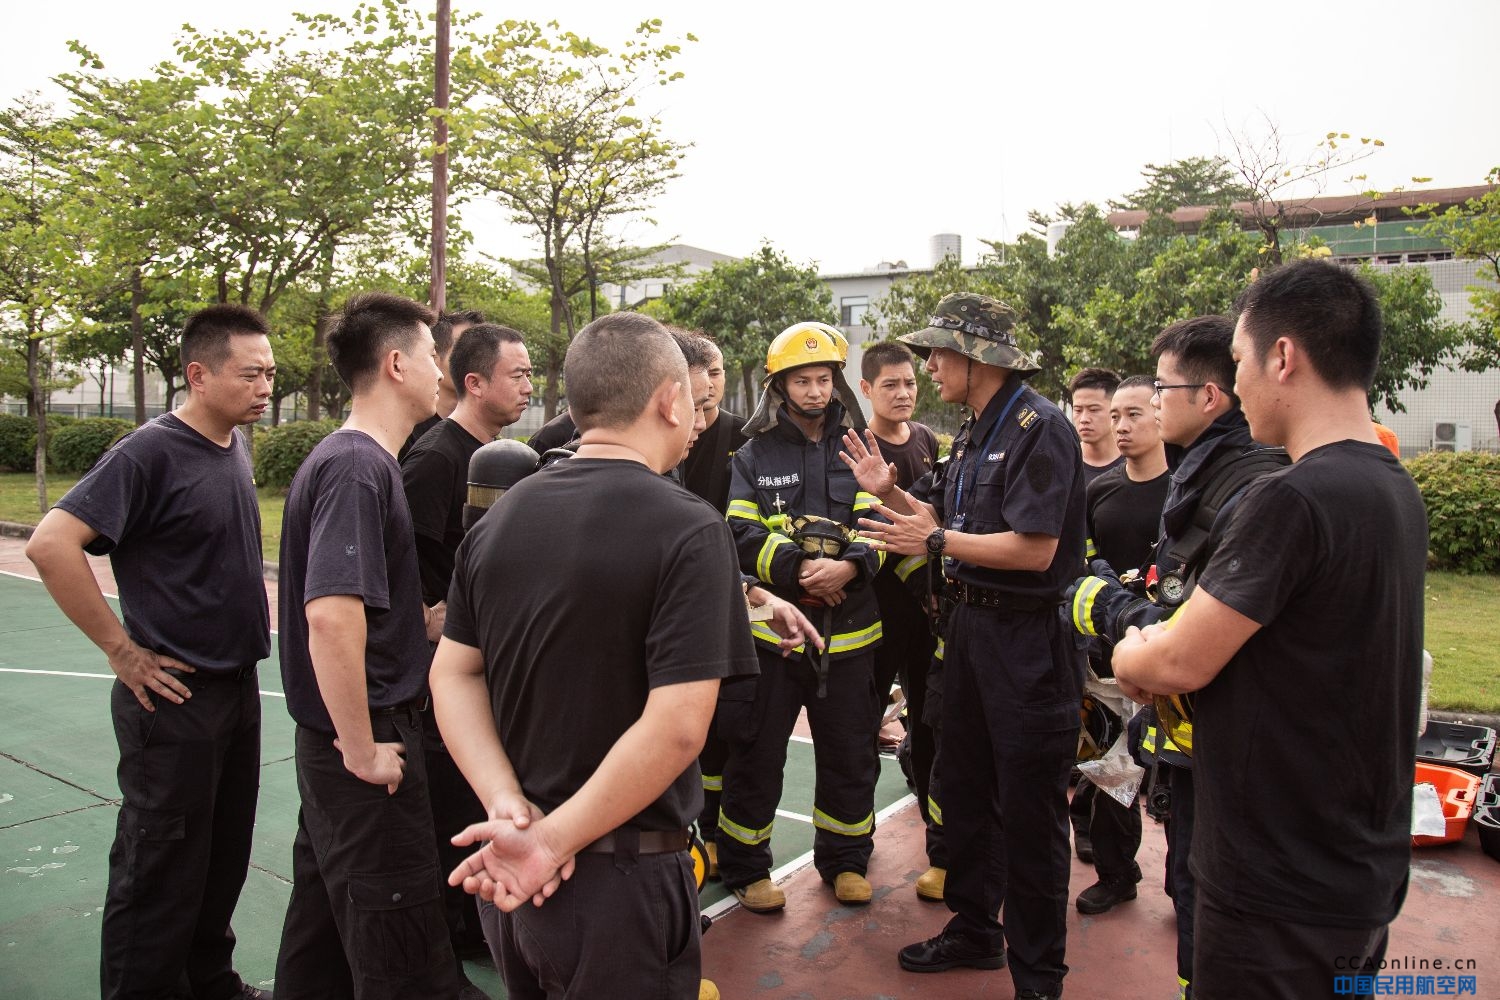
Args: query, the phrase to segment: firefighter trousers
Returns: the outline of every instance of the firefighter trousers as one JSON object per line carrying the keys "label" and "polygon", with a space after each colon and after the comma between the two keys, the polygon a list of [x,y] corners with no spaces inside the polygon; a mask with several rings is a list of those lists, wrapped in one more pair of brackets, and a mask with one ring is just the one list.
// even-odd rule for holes
{"label": "firefighter trousers", "polygon": [[815,866],[824,880],[831,882],[842,872],[865,874],[872,849],[874,792],[880,768],[876,744],[881,707],[874,684],[873,651],[865,650],[830,663],[826,696],[818,699],[815,666],[807,654],[785,658],[758,645],[760,668],[749,724],[725,724],[721,730],[729,745],[716,841],[721,878],[729,888],[742,888],[769,876],[772,863],[771,838],[781,795],[788,743],[801,710],[806,708],[814,746],[816,783],[813,807]]}

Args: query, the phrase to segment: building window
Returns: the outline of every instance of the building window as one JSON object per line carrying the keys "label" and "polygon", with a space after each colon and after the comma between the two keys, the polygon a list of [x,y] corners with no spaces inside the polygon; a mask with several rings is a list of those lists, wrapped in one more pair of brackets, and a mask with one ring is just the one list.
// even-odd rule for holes
{"label": "building window", "polygon": [[865,325],[865,315],[869,306],[869,296],[845,296],[840,298],[840,324],[845,327]]}

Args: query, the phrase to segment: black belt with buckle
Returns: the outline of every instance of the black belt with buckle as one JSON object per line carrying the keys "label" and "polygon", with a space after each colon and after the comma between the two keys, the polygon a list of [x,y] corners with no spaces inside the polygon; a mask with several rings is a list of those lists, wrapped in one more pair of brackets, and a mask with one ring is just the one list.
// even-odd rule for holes
{"label": "black belt with buckle", "polygon": [[621,827],[604,835],[581,849],[583,853],[614,853],[621,849],[629,849],[629,840],[639,840],[632,853],[639,855],[673,853],[687,850],[689,846],[689,831],[685,828],[666,831],[637,830],[627,827]]}
{"label": "black belt with buckle", "polygon": [[422,713],[428,710],[431,704],[431,699],[429,695],[422,698],[412,700],[388,707],[370,708],[370,715],[375,716],[391,716],[406,715],[415,723]]}
{"label": "black belt with buckle", "polygon": [[952,581],[951,592],[955,599],[962,603],[973,606],[1001,609],[1018,612],[1028,612],[1041,610],[1058,605],[1059,601],[1046,599],[1032,595],[1020,595],[995,589],[982,587],[960,581]]}

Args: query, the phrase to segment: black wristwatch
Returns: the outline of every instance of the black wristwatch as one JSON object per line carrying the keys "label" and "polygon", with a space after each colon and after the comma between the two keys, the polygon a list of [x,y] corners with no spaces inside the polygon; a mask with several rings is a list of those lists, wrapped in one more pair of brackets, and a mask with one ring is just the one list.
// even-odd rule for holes
{"label": "black wristwatch", "polygon": [[946,543],[946,533],[944,528],[938,526],[926,537],[925,546],[930,557],[938,557],[943,554]]}

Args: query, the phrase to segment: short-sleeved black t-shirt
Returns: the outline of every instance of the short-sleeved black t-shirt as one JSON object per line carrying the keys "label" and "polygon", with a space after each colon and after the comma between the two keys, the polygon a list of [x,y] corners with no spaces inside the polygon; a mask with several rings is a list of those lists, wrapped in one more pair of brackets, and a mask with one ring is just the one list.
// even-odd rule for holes
{"label": "short-sleeved black t-shirt", "polygon": [[370,708],[394,707],[425,696],[430,655],[424,626],[412,523],[396,461],[374,439],[359,431],[338,430],[318,444],[296,473],[285,507],[279,580],[280,658],[288,709],[297,724],[331,734],[334,729],[317,685],[308,648],[308,632],[305,605],[316,598],[336,595],[360,597],[364,605],[366,623],[365,666]]}
{"label": "short-sleeved black t-shirt", "polygon": [[169,655],[207,673],[233,671],[253,664],[269,655],[269,614],[263,579],[259,512],[248,452],[239,434],[224,448],[200,434],[170,412],[142,426],[117,444],[56,504],[99,534],[86,548],[92,555],[109,555],[119,591],[125,627],[132,640],[147,649]]}
{"label": "short-sleeved black t-shirt", "polygon": [[1201,888],[1236,909],[1306,924],[1363,928],[1381,926],[1394,918],[1405,893],[1409,865],[1413,762],[1421,670],[1427,525],[1422,498],[1403,466],[1382,445],[1343,441],[1313,450],[1288,467],[1247,486],[1198,587],[1262,626],[1196,698],[1194,725],[1196,822],[1191,861]]}
{"label": "short-sleeved black t-shirt", "polygon": [[1085,545],[1083,464],[1076,434],[1059,408],[1014,378],[997,392],[978,417],[967,422],[955,439],[940,497],[918,497],[935,503],[946,527],[980,535],[1011,531],[1057,537],[1058,549],[1047,571],[990,569],[948,559],[946,572],[949,578],[1019,596],[1058,600],[1083,564]]}
{"label": "short-sleeved black t-shirt", "polygon": [[1149,558],[1159,535],[1162,510],[1170,483],[1170,473],[1166,471],[1150,480],[1138,482],[1130,479],[1123,464],[1114,467],[1090,483],[1086,491],[1088,537],[1094,542],[1098,558],[1104,559],[1118,573],[1143,566]]}
{"label": "short-sleeved black t-shirt", "polygon": [[679,467],[680,481],[689,491],[706,500],[722,513],[726,511],[731,477],[730,464],[735,453],[748,439],[743,431],[744,418],[721,408],[713,425],[706,428]]}
{"label": "short-sleeved black t-shirt", "polygon": [[[641,717],[650,690],[665,685],[755,673],[757,667],[733,544],[727,524],[708,503],[633,461],[577,458],[548,467],[511,488],[469,533],[460,549],[448,602],[445,636],[481,650],[497,728],[527,797],[548,812],[577,792],[621,735]],[[701,809],[701,780],[693,766],[632,822],[642,830],[666,830],[688,825]]]}
{"label": "short-sleeved black t-shirt", "polygon": [[409,450],[401,461],[402,478],[416,536],[423,602],[431,607],[446,598],[457,549],[463,538],[463,508],[467,495],[469,458],[484,444],[449,417],[433,427]]}
{"label": "short-sleeved black t-shirt", "polygon": [[[938,457],[938,442],[933,430],[918,422],[912,421],[908,423],[910,430],[906,443],[896,444],[878,438],[882,456],[888,462],[896,466],[898,486],[904,490],[911,490],[915,483],[931,471]],[[889,617],[894,603],[915,604],[914,597],[897,573],[903,561],[896,556],[886,559],[875,579],[875,588],[881,607],[883,619]]]}
{"label": "short-sleeved black t-shirt", "polygon": [[1113,461],[1101,466],[1097,466],[1084,462],[1082,466],[1086,490],[1095,481],[1107,473],[1122,466],[1125,460],[1123,456],[1117,456]]}

